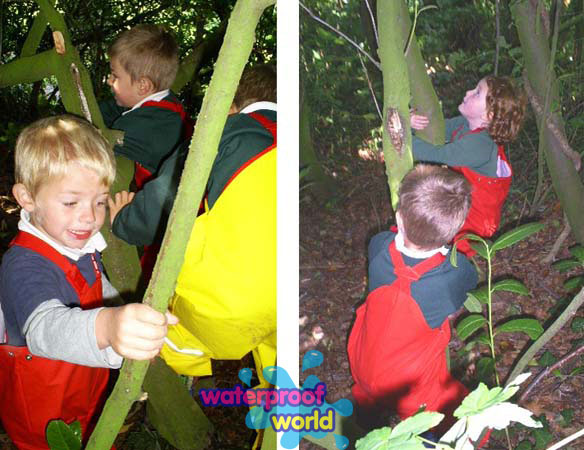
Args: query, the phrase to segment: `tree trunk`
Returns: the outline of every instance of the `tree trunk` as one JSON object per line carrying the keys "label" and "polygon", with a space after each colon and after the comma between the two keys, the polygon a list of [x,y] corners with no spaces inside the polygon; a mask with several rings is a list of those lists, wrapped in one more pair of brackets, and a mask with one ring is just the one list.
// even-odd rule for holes
{"label": "tree trunk", "polygon": [[[174,292],[175,283],[182,265],[186,248],[195,219],[196,206],[200,203],[211,168],[217,152],[219,142],[230,106],[234,97],[238,82],[251,52],[255,37],[255,28],[264,9],[273,4],[275,0],[238,0],[231,15],[223,45],[219,54],[211,82],[204,98],[174,205],[170,215],[168,226],[144,301],[157,310],[163,312],[167,309],[168,303]],[[125,360],[117,383],[108,401],[87,446],[87,450],[110,448],[125,419],[132,404],[139,396],[149,362]]]}
{"label": "tree trunk", "polygon": [[[435,145],[443,145],[445,141],[445,126],[443,114],[439,101],[426,70],[425,64],[414,33],[411,33],[412,38],[409,43],[408,50],[405,56],[406,58],[409,80],[409,84],[411,89],[411,101],[410,106],[416,109],[418,113],[428,116],[430,123],[425,129],[416,132],[417,136]],[[399,21],[401,28],[401,41],[404,49],[409,36],[412,24],[410,19],[407,5],[405,1],[400,1],[401,8],[400,15],[403,19]]]}
{"label": "tree trunk", "polygon": [[305,95],[301,95],[300,106],[299,141],[299,156],[301,167],[307,169],[305,180],[315,183],[313,191],[320,197],[324,197],[333,191],[333,179],[326,175],[316,155],[312,140],[310,131],[312,114],[311,110]]}
{"label": "tree trunk", "polygon": [[[398,198],[398,191],[401,180],[413,165],[413,159],[411,151],[411,136],[409,120],[409,110],[410,90],[406,60],[403,50],[403,36],[404,22],[409,20],[409,16],[404,15],[403,0],[398,1],[382,1],[377,3],[377,12],[379,32],[379,56],[382,67],[384,92],[383,137],[383,147],[386,169],[393,208],[396,209]],[[388,119],[392,124],[393,140],[388,132]]]}
{"label": "tree trunk", "polygon": [[[536,93],[546,93],[551,82],[550,105],[559,105],[559,96],[554,71],[549,69],[550,53],[547,37],[537,14],[537,7],[528,0],[523,0],[515,3],[512,7],[512,12],[518,32],[523,52],[528,79],[531,86]],[[575,168],[573,162],[561,151],[561,142],[545,123],[538,119],[538,123],[545,127],[543,131],[545,157],[555,191],[567,216],[575,237],[580,244],[584,244],[584,217],[582,210],[584,203],[584,187]],[[564,139],[563,122],[559,113],[560,107],[552,107],[552,111],[547,113],[548,120],[553,120],[561,125],[561,133]]]}

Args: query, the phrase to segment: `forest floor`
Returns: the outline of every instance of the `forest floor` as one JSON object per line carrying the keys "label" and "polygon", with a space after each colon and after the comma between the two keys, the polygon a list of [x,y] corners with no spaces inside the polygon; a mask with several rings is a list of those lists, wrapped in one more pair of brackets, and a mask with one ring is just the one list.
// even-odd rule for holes
{"label": "forest floor", "polygon": [[[324,363],[301,374],[300,386],[308,375],[315,375],[327,384],[327,402],[332,403],[342,398],[350,398],[352,380],[346,351],[348,335],[355,317],[355,309],[365,300],[367,281],[367,245],[373,235],[388,228],[393,223],[384,165],[369,153],[370,160],[353,157],[343,162],[327,163],[327,172],[336,174],[337,185],[334,197],[322,205],[307,189],[301,191],[300,220],[300,361],[307,351],[315,349],[323,353]],[[521,281],[529,288],[530,296],[522,296],[507,292],[496,293],[493,303],[494,323],[513,316],[535,317],[546,327],[562,311],[576,293],[564,290],[563,283],[567,277],[543,262],[563,227],[563,213],[553,194],[539,211],[539,217],[528,217],[527,174],[534,177],[533,158],[523,158],[516,162],[510,155],[515,171],[514,182],[504,210],[500,234],[521,224],[537,220],[545,224],[545,228],[531,237],[497,253],[493,265],[493,279],[512,277]],[[581,406],[584,400],[584,359],[576,357],[536,385],[522,405],[528,408],[545,423],[544,429],[534,430],[519,426],[512,427],[511,438],[513,448],[528,449],[543,449],[584,427],[584,411]],[[529,383],[545,366],[569,353],[583,342],[582,328],[575,332],[577,322],[570,320],[536,357],[528,369],[534,374],[525,384]],[[473,390],[478,385],[476,365],[479,356],[489,356],[489,349],[484,346],[467,351],[454,332],[449,348],[454,375]],[[515,333],[496,338],[497,366],[500,379],[504,380],[531,341],[524,333]],[[501,432],[492,437],[487,447],[491,449],[507,448],[505,435]],[[570,258],[568,248],[575,243],[570,236],[558,254],[557,259]],[[302,440],[301,449],[316,449],[321,447]],[[572,449],[584,449],[583,439],[572,444]],[[479,266],[485,271],[485,260],[478,258]],[[396,423],[395,418],[388,418],[388,425]],[[581,310],[576,316],[584,316]]]}

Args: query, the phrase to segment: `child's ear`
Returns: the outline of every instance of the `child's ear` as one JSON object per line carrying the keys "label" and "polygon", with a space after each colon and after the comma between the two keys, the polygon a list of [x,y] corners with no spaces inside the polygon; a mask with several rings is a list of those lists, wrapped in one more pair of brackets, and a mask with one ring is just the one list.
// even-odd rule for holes
{"label": "child's ear", "polygon": [[399,210],[395,213],[396,224],[398,228],[398,231],[402,234],[404,234],[403,229],[403,223]]}
{"label": "child's ear", "polygon": [[138,86],[139,94],[142,95],[148,95],[152,93],[154,93],[154,85],[150,79],[146,77],[141,77],[138,82]]}
{"label": "child's ear", "polygon": [[12,187],[12,192],[19,205],[29,213],[33,211],[35,206],[34,200],[32,196],[26,187],[22,183],[17,183]]}

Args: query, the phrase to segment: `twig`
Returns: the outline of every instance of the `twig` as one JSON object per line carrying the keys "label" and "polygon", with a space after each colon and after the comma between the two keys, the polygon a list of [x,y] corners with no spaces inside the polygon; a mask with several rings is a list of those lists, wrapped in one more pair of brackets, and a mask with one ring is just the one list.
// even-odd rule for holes
{"label": "twig", "polygon": [[362,58],[361,54],[358,54],[359,58],[360,61],[366,77],[371,95],[373,99],[379,117],[381,122],[383,119],[383,117],[373,89],[372,84],[368,75],[368,72]]}
{"label": "twig", "polygon": [[548,367],[543,370],[534,378],[521,395],[518,400],[518,404],[524,402],[530,393],[540,381],[550,373],[555,370],[562,367],[565,363],[577,356],[584,353],[584,344],[582,346],[573,351],[562,358],[552,365]]}
{"label": "twig", "polygon": [[545,124],[549,130],[559,142],[562,151],[573,163],[577,171],[580,171],[581,167],[581,155],[572,149],[566,138],[565,134],[561,131],[561,127],[555,114],[551,114],[549,117],[545,117],[543,108],[540,99],[534,91],[525,73],[524,74],[524,85],[531,105],[535,111],[544,121],[545,118]]}
{"label": "twig", "polygon": [[508,382],[512,380],[524,370],[527,365],[533,358],[537,352],[547,344],[547,342],[553,338],[576,312],[581,305],[584,304],[584,288],[582,288],[577,295],[573,298],[568,306],[541,336],[530,346],[517,363],[507,378]]}
{"label": "twig", "polygon": [[584,428],[560,441],[547,449],[548,450],[557,450],[571,442],[576,439],[584,435]]}
{"label": "twig", "polygon": [[373,30],[376,41],[377,48],[379,45],[379,40],[378,33],[374,16],[369,3],[369,0],[365,0],[365,3],[367,8],[370,15]]}
{"label": "twig", "polygon": [[556,240],[553,245],[548,255],[542,259],[542,263],[548,264],[552,262],[556,259],[557,254],[561,248],[564,242],[568,237],[571,231],[571,228],[566,214],[564,214],[564,227]]}
{"label": "twig", "polygon": [[300,7],[301,7],[315,20],[339,35],[349,42],[351,44],[370,60],[375,66],[377,68],[381,71],[381,64],[377,61],[368,53],[364,50],[355,42],[346,35],[329,24],[322,19],[317,16],[310,10],[301,2],[299,2]]}

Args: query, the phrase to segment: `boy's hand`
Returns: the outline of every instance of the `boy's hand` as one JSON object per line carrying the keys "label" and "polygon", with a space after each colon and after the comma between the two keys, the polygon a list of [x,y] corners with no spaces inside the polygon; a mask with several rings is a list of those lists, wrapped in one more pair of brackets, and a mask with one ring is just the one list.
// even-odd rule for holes
{"label": "boy's hand", "polygon": [[411,128],[412,128],[416,130],[421,130],[425,128],[426,128],[429,123],[429,120],[427,116],[415,114],[411,114],[410,117],[410,122]]}
{"label": "boy's hand", "polygon": [[167,324],[174,325],[178,323],[178,318],[168,312],[165,315],[144,304],[134,303],[119,307],[105,308],[100,311],[96,320],[95,330],[98,346],[102,350],[110,345],[116,352],[125,358],[137,360],[148,360],[154,358],[162,348],[167,331]]}
{"label": "boy's hand", "polygon": [[122,208],[131,202],[135,195],[135,193],[126,191],[120,191],[114,195],[114,198],[109,197],[108,200],[110,215],[110,221],[112,225],[114,221],[115,217]]}

